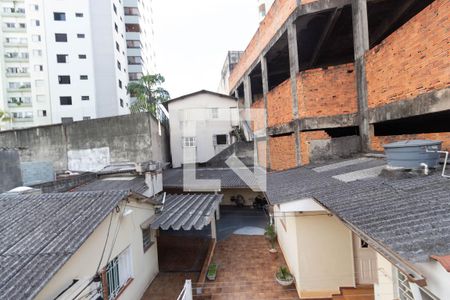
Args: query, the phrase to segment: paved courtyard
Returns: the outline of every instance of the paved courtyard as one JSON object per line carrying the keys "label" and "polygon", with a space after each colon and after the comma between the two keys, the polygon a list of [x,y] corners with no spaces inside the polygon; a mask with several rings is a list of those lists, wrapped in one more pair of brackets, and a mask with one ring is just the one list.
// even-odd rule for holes
{"label": "paved courtyard", "polygon": [[[232,235],[227,238],[218,242],[214,256],[212,261],[218,264],[218,274],[215,282],[208,281],[203,285],[194,284],[194,299],[212,299],[216,300],[235,299],[299,299],[294,285],[287,287],[280,286],[275,280],[275,274],[279,266],[286,265],[285,261],[281,252],[273,254],[268,251],[269,245],[267,241],[263,236]],[[203,288],[202,293],[196,293],[196,288]]]}

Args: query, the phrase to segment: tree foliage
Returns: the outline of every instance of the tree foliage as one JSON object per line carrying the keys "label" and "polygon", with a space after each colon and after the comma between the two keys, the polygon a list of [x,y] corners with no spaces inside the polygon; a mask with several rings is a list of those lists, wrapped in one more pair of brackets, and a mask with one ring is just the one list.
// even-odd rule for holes
{"label": "tree foliage", "polygon": [[166,101],[170,99],[169,93],[163,88],[161,86],[165,81],[164,77],[158,73],[153,75],[146,75],[142,77],[137,81],[129,83],[127,87],[127,91],[132,97],[136,97],[136,101],[130,105],[130,110],[132,113],[145,112],[150,112],[154,115],[156,115],[156,109],[157,105]]}
{"label": "tree foliage", "polygon": [[5,122],[9,122],[11,119],[10,115],[7,112],[0,110],[0,131],[2,128],[2,123]]}

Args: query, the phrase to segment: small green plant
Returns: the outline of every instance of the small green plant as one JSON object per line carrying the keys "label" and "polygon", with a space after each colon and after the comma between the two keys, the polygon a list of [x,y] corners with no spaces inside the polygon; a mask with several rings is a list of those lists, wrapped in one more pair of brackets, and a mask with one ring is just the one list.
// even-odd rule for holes
{"label": "small green plant", "polygon": [[268,224],[265,230],[265,236],[269,241],[271,245],[271,249],[275,249],[276,240],[277,236],[274,225],[272,224]]}
{"label": "small green plant", "polygon": [[217,270],[218,268],[216,263],[211,263],[208,268],[207,274],[207,278],[210,280],[215,280],[217,274]]}
{"label": "small green plant", "polygon": [[293,276],[292,275],[289,271],[287,267],[280,266],[280,267],[276,275],[278,279],[284,281],[288,281],[292,280]]}

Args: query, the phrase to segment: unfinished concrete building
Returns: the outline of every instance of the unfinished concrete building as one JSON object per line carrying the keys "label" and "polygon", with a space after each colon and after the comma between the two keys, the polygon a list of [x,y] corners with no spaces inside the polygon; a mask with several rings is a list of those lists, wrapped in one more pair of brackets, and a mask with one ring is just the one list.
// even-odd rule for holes
{"label": "unfinished concrete building", "polygon": [[[444,140],[443,148],[450,149],[450,46],[448,33],[450,29],[450,1],[442,0],[277,0],[270,10],[232,72],[229,82],[230,94],[239,97],[241,108],[265,108],[268,114],[252,122],[253,134],[258,146],[258,161],[272,170],[287,169],[332,156],[343,156],[362,151],[381,151],[384,144],[395,140],[417,138]],[[267,134],[259,129],[267,125]]]}

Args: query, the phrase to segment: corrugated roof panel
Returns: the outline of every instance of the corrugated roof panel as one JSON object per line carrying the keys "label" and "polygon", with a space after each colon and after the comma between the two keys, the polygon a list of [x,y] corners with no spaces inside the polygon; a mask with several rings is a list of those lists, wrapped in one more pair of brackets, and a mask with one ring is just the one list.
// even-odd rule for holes
{"label": "corrugated roof panel", "polygon": [[193,228],[200,230],[209,224],[211,216],[218,207],[224,195],[210,194],[167,194],[164,206],[160,213],[156,214],[154,219],[150,226],[153,229],[159,229],[167,230],[171,228],[175,230],[190,230]]}

